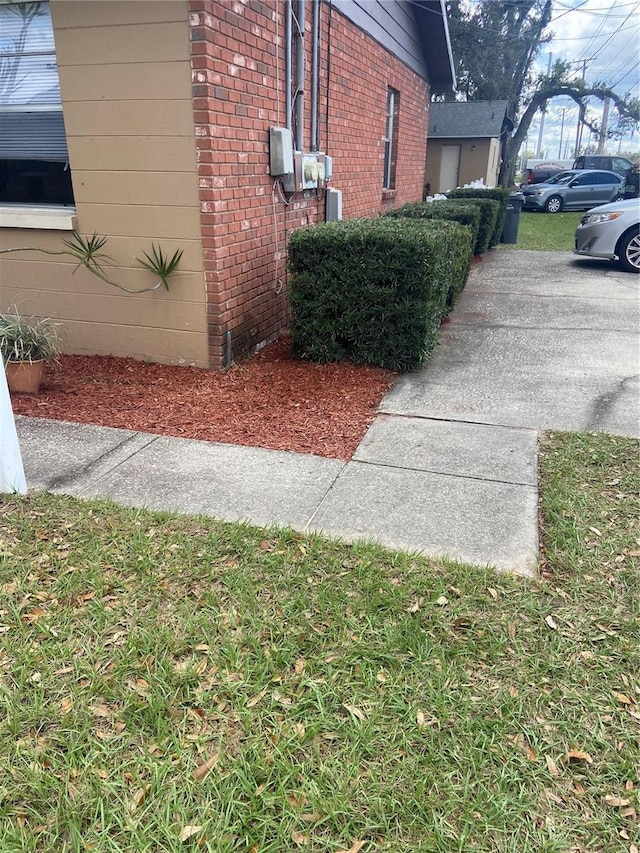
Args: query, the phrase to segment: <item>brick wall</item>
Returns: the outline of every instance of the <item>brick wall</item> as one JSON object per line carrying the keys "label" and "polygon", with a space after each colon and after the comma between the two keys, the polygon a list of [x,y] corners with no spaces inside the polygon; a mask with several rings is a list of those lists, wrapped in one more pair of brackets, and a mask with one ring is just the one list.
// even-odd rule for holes
{"label": "brick wall", "polygon": [[[192,80],[209,336],[210,367],[224,366],[226,333],[231,332],[234,359],[276,337],[287,325],[286,274],[286,244],[291,230],[324,220],[324,194],[320,189],[286,199],[269,174],[268,130],[271,125],[285,126],[284,43],[284,2],[273,0],[193,0],[189,3],[192,64]],[[319,129],[320,149],[333,156],[334,174],[331,185],[343,191],[343,216],[347,218],[377,215],[386,208],[422,198],[427,124],[428,87],[423,80],[325,2],[321,9]],[[385,123],[388,86],[399,92],[400,101],[395,191],[382,193]],[[309,147],[311,71],[311,9],[310,3],[305,38],[306,55],[305,148]]]}

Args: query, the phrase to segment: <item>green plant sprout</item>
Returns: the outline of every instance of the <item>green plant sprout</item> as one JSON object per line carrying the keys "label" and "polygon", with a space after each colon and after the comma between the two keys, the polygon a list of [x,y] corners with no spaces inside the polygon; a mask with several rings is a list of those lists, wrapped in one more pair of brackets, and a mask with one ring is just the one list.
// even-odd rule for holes
{"label": "green plant sprout", "polygon": [[102,250],[107,242],[107,238],[94,232],[92,236],[85,236],[73,231],[72,238],[63,241],[65,249],[53,250],[36,247],[14,247],[0,250],[0,254],[31,251],[52,255],[71,257],[77,261],[73,274],[82,266],[106,283],[128,293],[137,294],[156,290],[162,286],[169,291],[169,279],[176,269],[183,255],[183,250],[176,250],[171,256],[165,255],[161,248],[152,243],[150,253],[143,252],[144,259],[134,258],[142,267],[155,275],[159,279],[154,286],[137,289],[131,289],[109,278],[105,269],[105,262],[113,263],[113,259]]}

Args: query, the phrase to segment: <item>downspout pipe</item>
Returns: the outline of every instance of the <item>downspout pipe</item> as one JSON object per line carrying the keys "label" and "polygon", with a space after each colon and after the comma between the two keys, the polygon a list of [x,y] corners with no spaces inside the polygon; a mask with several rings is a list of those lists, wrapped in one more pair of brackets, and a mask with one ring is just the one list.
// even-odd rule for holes
{"label": "downspout pipe", "polygon": [[295,106],[295,120],[296,124],[295,145],[297,150],[302,151],[304,146],[304,92],[305,70],[304,38],[305,22],[305,0],[297,0],[297,16],[296,47],[296,83]]}
{"label": "downspout pipe", "polygon": [[286,126],[290,131],[292,128],[292,4],[292,0],[286,0],[285,5],[285,104]]}
{"label": "downspout pipe", "polygon": [[319,151],[318,119],[319,113],[319,48],[320,26],[320,11],[321,4],[320,0],[313,0],[312,41],[311,114],[310,145],[310,151]]}

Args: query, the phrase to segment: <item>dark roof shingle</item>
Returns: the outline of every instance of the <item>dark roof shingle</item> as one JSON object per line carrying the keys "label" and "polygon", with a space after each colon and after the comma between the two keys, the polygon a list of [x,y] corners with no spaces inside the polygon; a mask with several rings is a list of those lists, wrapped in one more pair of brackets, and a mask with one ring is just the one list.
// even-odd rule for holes
{"label": "dark roof shingle", "polygon": [[429,125],[428,135],[432,138],[445,137],[500,137],[508,103],[507,99],[494,101],[456,102],[435,102],[430,104]]}

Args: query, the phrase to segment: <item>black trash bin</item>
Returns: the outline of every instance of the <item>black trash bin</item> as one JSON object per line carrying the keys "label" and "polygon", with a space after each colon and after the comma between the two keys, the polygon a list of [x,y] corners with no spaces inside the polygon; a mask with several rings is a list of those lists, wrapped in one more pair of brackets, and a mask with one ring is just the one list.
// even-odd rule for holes
{"label": "black trash bin", "polygon": [[500,242],[507,244],[515,244],[517,240],[519,226],[520,212],[524,203],[524,194],[517,192],[510,194],[507,204],[506,215]]}

